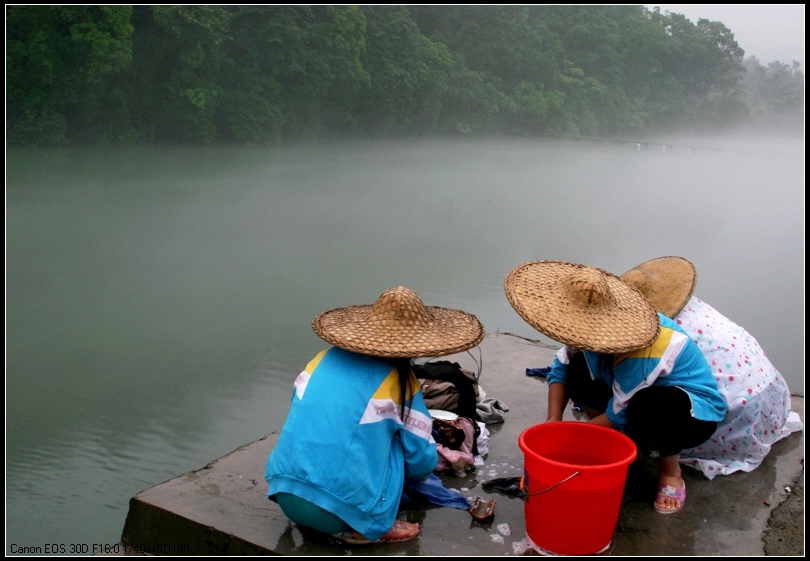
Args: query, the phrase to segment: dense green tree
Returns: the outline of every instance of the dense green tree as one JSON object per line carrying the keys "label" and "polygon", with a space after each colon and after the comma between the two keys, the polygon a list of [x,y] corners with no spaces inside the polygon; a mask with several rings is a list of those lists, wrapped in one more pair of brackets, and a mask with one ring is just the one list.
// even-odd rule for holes
{"label": "dense green tree", "polygon": [[646,96],[655,86],[656,79],[662,75],[662,59],[667,51],[668,36],[663,26],[651,19],[649,12],[645,10],[640,13],[634,13],[630,15],[622,31],[623,39],[623,47],[621,53],[621,65],[624,70],[624,86],[627,93],[635,98]]}
{"label": "dense green tree", "polygon": [[804,76],[797,64],[746,62],[731,30],[722,23],[703,19],[694,24],[684,16],[636,5],[359,5],[227,5],[33,6],[6,7],[6,142],[12,145],[64,145],[116,140],[204,144],[213,142],[278,143],[288,139],[345,134],[413,135],[439,132],[464,134],[607,135],[638,134],[697,124],[712,126],[780,120],[803,124]]}
{"label": "dense green tree", "polygon": [[563,110],[567,115],[563,120],[570,130],[578,130],[584,133],[614,134],[639,131],[651,125],[647,102],[650,93],[648,86],[660,68],[658,57],[661,52],[660,45],[666,36],[661,26],[651,21],[647,11],[641,6],[570,6],[536,7],[538,14],[543,16],[546,26],[555,29],[560,38],[565,58],[565,69],[560,76],[562,89],[567,98]]}
{"label": "dense green tree", "polygon": [[[459,90],[474,77],[476,90],[485,94],[480,107],[485,111],[486,120],[493,123],[490,130],[499,132],[538,133],[549,132],[546,123],[553,114],[561,108],[562,94],[559,90],[559,71],[562,48],[555,35],[546,28],[541,20],[531,21],[531,9],[526,6],[470,6],[456,7],[434,6],[418,6],[411,9],[421,30],[434,40],[443,42],[458,58],[459,64],[474,73],[452,72],[446,104],[447,111],[457,107],[457,100],[463,96]],[[480,119],[471,119],[467,112],[465,118],[457,122],[484,122]],[[468,100],[464,105],[469,108],[473,106]],[[497,122],[491,118],[495,115],[499,117]],[[455,79],[463,79],[456,85]]]}
{"label": "dense green tree", "polygon": [[533,11],[533,20],[542,23],[546,33],[551,32],[558,38],[561,46],[560,50],[568,64],[581,69],[587,75],[605,82],[604,78],[614,78],[613,74],[621,73],[620,59],[621,41],[621,27],[616,15],[617,6],[536,6]]}
{"label": "dense green tree", "polygon": [[329,131],[353,129],[355,125],[352,110],[356,97],[371,86],[369,74],[361,61],[366,51],[366,19],[357,7],[313,7],[312,17],[303,28],[303,50],[297,66],[285,69],[282,82],[284,86],[282,93],[289,116],[294,117],[295,127],[294,133],[311,132],[321,135]]}
{"label": "dense green tree", "polygon": [[695,123],[699,122],[706,125],[732,121],[743,110],[739,101],[739,84],[744,53],[734,39],[733,33],[722,23],[701,19],[696,25],[681,14],[673,13],[662,14],[655,10],[652,18],[663,26],[669,37],[668,47],[662,61],[662,73],[673,77],[686,97],[684,107],[687,111],[686,115]]}
{"label": "dense green tree", "polygon": [[507,89],[513,88],[521,83],[529,83],[554,85],[554,79],[558,72],[557,61],[554,56],[547,56],[548,47],[543,34],[529,23],[529,6],[472,6],[464,13],[464,17],[457,29],[453,47],[462,53],[468,66],[474,70],[490,72],[498,75]]}
{"label": "dense green tree", "polygon": [[454,66],[447,74],[447,87],[441,97],[437,128],[439,132],[456,134],[487,133],[500,130],[505,127],[502,117],[507,109],[513,107],[512,100],[497,87],[498,79],[488,73],[469,70],[462,64],[460,57],[456,56]]}
{"label": "dense green tree", "polygon": [[131,6],[67,6],[8,6],[6,13],[6,64],[7,138],[11,143],[55,145],[104,137],[110,128],[126,126],[114,118],[115,114],[104,111],[105,100],[118,95],[111,83],[112,77],[126,68],[132,59],[132,37]]}
{"label": "dense green tree", "polygon": [[407,134],[433,132],[437,130],[441,98],[447,90],[448,73],[454,64],[453,56],[445,45],[432,41],[421,34],[407,7],[401,6],[362,6],[367,22],[367,51],[362,61],[370,76],[371,85],[358,102],[358,116],[365,132],[376,134]]}
{"label": "dense green tree", "polygon": [[282,136],[320,136],[330,131],[354,128],[353,104],[357,95],[369,85],[369,76],[359,59],[365,51],[365,19],[358,7],[310,6],[242,6],[234,8],[231,30],[232,39],[227,50],[229,60],[223,94],[227,101],[220,112],[230,138],[250,142],[279,142]]}
{"label": "dense green tree", "polygon": [[284,100],[282,94],[283,82],[290,82],[286,75],[296,72],[303,72],[305,65],[299,62],[303,48],[301,24],[311,15],[311,10],[304,6],[239,6],[232,8],[231,27],[231,39],[225,47],[227,55],[223,69],[222,100],[217,117],[220,127],[220,140],[259,144],[281,142],[284,121]]}
{"label": "dense green tree", "polygon": [[134,100],[140,134],[160,142],[201,143],[213,143],[217,134],[214,118],[219,100],[224,44],[228,38],[230,13],[223,6],[136,6],[135,62],[132,68],[132,77],[137,94]]}
{"label": "dense green tree", "polygon": [[542,84],[538,85],[530,82],[523,82],[516,85],[511,92],[504,110],[503,126],[509,133],[528,134],[558,134],[571,131],[562,129],[569,129],[569,123],[565,122],[562,111],[565,101],[565,95],[560,91],[546,92]]}
{"label": "dense green tree", "polygon": [[804,132],[804,74],[800,68],[800,63],[794,61],[790,64],[774,61],[764,66],[754,57],[749,57],[745,62],[746,71],[743,78],[745,84],[746,104],[750,110],[751,118],[750,124],[756,128],[777,128],[798,132]]}

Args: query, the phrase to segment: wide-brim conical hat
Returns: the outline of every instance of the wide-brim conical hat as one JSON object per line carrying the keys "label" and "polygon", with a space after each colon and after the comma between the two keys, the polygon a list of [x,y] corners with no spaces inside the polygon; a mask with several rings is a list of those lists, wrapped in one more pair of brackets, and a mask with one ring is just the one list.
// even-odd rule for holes
{"label": "wide-brim conical hat", "polygon": [[653,305],[657,311],[671,318],[675,317],[683,308],[694,292],[697,278],[695,266],[688,260],[682,257],[674,256],[666,256],[647,261],[637,266],[620,276],[621,279],[639,289]]}
{"label": "wide-brim conical hat", "polygon": [[544,260],[526,263],[516,267],[505,277],[504,288],[509,302],[522,318],[540,332],[554,340],[579,349],[602,353],[619,354],[649,346],[658,336],[660,325],[656,310],[638,289],[624,282],[614,274],[594,267],[559,261]]}
{"label": "wide-brim conical hat", "polygon": [[334,309],[320,314],[313,320],[312,327],[316,334],[329,343],[340,348],[365,355],[399,358],[436,357],[464,351],[480,343],[485,334],[483,326],[476,316],[461,310],[424,305],[421,299],[413,290],[400,286],[383,292],[373,305],[356,305]]}

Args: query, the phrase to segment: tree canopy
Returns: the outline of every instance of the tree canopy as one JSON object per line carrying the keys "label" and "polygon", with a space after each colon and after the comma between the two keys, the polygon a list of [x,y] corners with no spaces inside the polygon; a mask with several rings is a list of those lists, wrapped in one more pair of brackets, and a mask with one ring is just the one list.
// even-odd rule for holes
{"label": "tree canopy", "polygon": [[764,66],[751,56],[747,61],[731,30],[718,20],[692,22],[682,15],[634,5],[399,6],[395,5],[226,5],[44,6],[6,6],[6,69],[7,145],[52,146],[120,142],[277,144],[289,139],[343,135],[506,134],[601,136],[658,132],[677,127],[746,125],[761,127],[803,122],[804,75],[799,66],[776,61]]}

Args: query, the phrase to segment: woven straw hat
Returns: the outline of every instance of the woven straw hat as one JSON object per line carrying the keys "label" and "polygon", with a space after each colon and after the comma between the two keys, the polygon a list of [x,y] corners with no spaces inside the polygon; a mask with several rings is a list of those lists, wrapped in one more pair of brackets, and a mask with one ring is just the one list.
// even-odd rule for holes
{"label": "woven straw hat", "polygon": [[505,277],[504,287],[509,302],[522,318],[540,332],[557,341],[576,348],[602,353],[619,354],[649,346],[658,336],[660,325],[656,311],[639,290],[606,271],[588,266],[565,262],[547,260],[525,263],[515,268]]}
{"label": "woven straw hat", "polygon": [[659,312],[671,318],[675,317],[682,309],[693,294],[697,279],[695,266],[684,257],[666,256],[647,261],[624,273],[620,278],[639,289]]}
{"label": "woven straw hat", "polygon": [[334,309],[320,314],[312,321],[312,327],[317,335],[334,346],[365,355],[402,358],[433,357],[451,354],[469,349],[481,342],[485,334],[483,326],[475,316],[464,311],[424,305],[414,290],[399,286],[383,292],[373,305],[357,305]]}

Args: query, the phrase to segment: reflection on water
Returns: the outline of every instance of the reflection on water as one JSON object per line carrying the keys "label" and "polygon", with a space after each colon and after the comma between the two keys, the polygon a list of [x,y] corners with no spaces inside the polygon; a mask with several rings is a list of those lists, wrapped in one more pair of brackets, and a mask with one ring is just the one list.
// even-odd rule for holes
{"label": "reflection on water", "polygon": [[804,160],[802,139],[727,139],[711,138],[638,148],[635,143],[573,143],[514,140],[353,143],[275,148],[147,148],[62,151],[8,151],[6,198],[7,400],[7,545],[35,546],[50,543],[116,543],[120,538],[130,496],[281,428],[295,375],[322,345],[309,324],[318,312],[337,306],[370,302],[385,290],[400,284],[416,289],[427,304],[461,308],[477,314],[487,329],[543,339],[513,311],[503,293],[503,278],[513,266],[535,259],[559,259],[590,264],[619,274],[652,256],[682,255],[695,262],[699,273],[696,294],[755,335],[795,392],[804,394]]}

